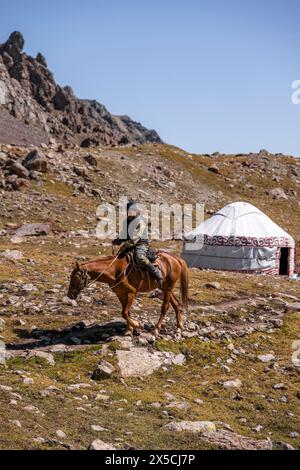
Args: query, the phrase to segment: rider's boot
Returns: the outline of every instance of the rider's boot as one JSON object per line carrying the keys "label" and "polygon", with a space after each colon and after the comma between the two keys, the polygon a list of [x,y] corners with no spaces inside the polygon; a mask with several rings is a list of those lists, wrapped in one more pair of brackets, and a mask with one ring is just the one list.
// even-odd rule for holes
{"label": "rider's boot", "polygon": [[163,284],[164,279],[163,278],[161,270],[156,266],[152,264],[150,264],[147,266],[149,271],[155,276],[157,282],[160,289],[162,290]]}

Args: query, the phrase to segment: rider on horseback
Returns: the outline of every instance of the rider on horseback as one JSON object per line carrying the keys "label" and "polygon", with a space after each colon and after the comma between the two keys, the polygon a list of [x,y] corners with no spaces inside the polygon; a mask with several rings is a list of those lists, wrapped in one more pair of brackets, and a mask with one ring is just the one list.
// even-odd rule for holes
{"label": "rider on horseback", "polygon": [[149,241],[147,235],[147,228],[145,220],[140,214],[140,212],[137,206],[134,202],[129,202],[127,205],[127,220],[125,220],[121,234],[121,238],[119,237],[113,240],[111,244],[120,246],[120,251],[133,250],[134,252],[134,259],[138,266],[152,273],[155,277],[158,283],[160,289],[162,289],[163,281],[161,270],[150,262],[147,256],[147,252],[149,248]]}

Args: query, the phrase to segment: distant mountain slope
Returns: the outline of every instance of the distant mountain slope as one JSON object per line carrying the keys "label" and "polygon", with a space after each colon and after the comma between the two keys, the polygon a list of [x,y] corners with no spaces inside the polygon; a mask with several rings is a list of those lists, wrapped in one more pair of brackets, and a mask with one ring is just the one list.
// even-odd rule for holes
{"label": "distant mountain slope", "polygon": [[[42,142],[47,143],[51,137],[63,143],[75,143],[88,147],[94,145],[120,145],[130,143],[148,143],[152,142],[161,143],[161,139],[155,131],[147,129],[127,116],[114,116],[101,104],[94,100],[83,100],[76,97],[70,87],[61,87],[56,84],[52,73],[48,69],[46,60],[40,52],[34,59],[23,52],[24,38],[20,32],[14,32],[4,44],[0,45],[0,142],[4,143],[25,144],[38,144]],[[7,120],[7,112],[11,115]]]}

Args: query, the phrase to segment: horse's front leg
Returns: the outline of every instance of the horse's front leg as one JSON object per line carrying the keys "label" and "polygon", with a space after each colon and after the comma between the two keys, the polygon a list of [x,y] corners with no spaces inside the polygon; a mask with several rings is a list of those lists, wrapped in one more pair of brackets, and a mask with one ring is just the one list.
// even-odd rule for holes
{"label": "horse's front leg", "polygon": [[129,311],[136,297],[136,293],[131,292],[122,295],[118,295],[122,305],[122,317],[126,320],[127,326],[126,336],[127,335],[132,335],[135,328],[139,328],[139,322],[134,320],[131,317],[130,319],[130,315]]}
{"label": "horse's front leg", "polygon": [[168,310],[172,293],[172,289],[170,288],[168,288],[165,292],[164,290],[164,295],[163,302],[161,310],[161,314],[157,323],[154,329],[154,334],[157,335],[159,334],[160,330],[166,314]]}

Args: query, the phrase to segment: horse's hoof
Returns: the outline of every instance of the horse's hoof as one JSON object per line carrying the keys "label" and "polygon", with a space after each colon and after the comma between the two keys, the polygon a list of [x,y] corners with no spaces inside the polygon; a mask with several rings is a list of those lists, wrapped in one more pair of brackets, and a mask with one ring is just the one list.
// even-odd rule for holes
{"label": "horse's hoof", "polygon": [[176,332],[176,334],[182,334],[183,330],[183,328],[181,327],[177,327]]}
{"label": "horse's hoof", "polygon": [[134,333],[130,330],[127,330],[124,335],[125,336],[129,336],[130,338],[133,334]]}
{"label": "horse's hoof", "polygon": [[140,336],[140,334],[141,334],[139,330],[135,328],[133,331],[133,336]]}
{"label": "horse's hoof", "polygon": [[153,333],[154,336],[157,337],[159,336],[159,329],[158,328],[154,328]]}

